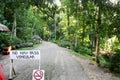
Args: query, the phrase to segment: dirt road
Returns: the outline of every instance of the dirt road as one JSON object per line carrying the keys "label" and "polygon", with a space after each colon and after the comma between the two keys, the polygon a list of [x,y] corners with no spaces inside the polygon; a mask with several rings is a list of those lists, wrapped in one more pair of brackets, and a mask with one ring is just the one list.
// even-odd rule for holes
{"label": "dirt road", "polygon": [[[56,45],[52,43],[46,42],[44,42],[38,47],[34,49],[42,51],[41,52],[41,69],[45,70],[46,75],[45,76],[45,80],[89,80],[88,77],[81,66],[79,62],[77,62],[77,60],[73,57],[71,56],[73,55],[69,54],[67,50]],[[38,65],[39,61],[37,60],[14,60],[14,66],[17,76],[12,80],[32,80],[32,73],[34,69],[38,69],[39,63]],[[10,67],[10,61],[9,56],[2,56],[1,59],[3,60],[0,60],[0,64],[2,64],[4,68],[4,69],[5,74],[8,80],[9,77],[10,69],[9,65]]]}

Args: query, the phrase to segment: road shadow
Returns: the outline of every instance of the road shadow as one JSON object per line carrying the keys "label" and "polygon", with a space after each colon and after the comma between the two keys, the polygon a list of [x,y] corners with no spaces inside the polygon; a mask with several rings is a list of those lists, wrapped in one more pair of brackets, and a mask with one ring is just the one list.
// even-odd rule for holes
{"label": "road shadow", "polygon": [[2,58],[3,54],[1,52],[0,54],[0,60],[2,60]]}
{"label": "road shadow", "polygon": [[5,55],[1,53],[0,54],[0,60],[3,60],[7,58],[8,56],[9,55]]}

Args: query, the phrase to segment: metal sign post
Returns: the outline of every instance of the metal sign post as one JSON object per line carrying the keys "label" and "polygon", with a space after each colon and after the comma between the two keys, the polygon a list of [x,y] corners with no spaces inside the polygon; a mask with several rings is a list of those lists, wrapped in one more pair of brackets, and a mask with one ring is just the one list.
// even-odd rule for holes
{"label": "metal sign post", "polygon": [[13,59],[10,59],[10,65],[11,63],[10,67],[10,71],[9,80],[12,80],[16,75],[15,70],[13,64]]}
{"label": "metal sign post", "polygon": [[39,68],[38,68],[40,71],[41,64],[40,66],[41,63],[39,58]]}

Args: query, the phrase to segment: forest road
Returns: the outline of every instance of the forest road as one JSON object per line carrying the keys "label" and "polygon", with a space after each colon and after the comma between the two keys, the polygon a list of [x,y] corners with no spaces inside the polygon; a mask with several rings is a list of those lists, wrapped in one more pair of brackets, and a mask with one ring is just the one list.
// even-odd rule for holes
{"label": "forest road", "polygon": [[[41,44],[36,48],[34,49],[36,50],[40,50],[41,52],[41,69],[44,70],[45,70],[45,80],[89,80],[88,76],[86,74],[83,69],[81,65],[77,60],[77,59],[70,54],[69,53],[67,49],[63,48],[60,47],[55,44],[48,42],[43,41],[42,44]],[[14,60],[14,68],[16,73],[16,77],[12,80],[32,80],[32,76],[33,70],[38,69],[39,63],[39,61],[37,60]],[[0,60],[0,64],[2,64],[4,68],[4,72],[6,77],[7,77],[7,79],[9,78],[10,68],[10,60],[9,55],[5,56],[2,56],[1,59],[3,60]]]}

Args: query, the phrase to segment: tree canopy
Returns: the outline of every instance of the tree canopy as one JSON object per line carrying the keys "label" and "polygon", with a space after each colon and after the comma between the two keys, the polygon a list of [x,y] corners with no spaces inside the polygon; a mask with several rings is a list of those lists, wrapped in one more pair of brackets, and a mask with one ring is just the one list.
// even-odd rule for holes
{"label": "tree canopy", "polygon": [[[101,51],[105,51],[111,55],[112,55],[112,51],[116,51],[116,50],[120,49],[120,21],[120,2],[119,0],[115,3],[114,3],[109,0],[60,0],[61,6],[58,6],[55,2],[55,0],[0,0],[0,22],[6,25],[7,25],[11,32],[10,31],[10,36],[12,37],[16,37],[23,41],[27,41],[27,40],[31,39],[32,36],[37,35],[41,36],[42,39],[47,40],[51,40],[57,42],[65,47],[68,47],[74,50],[83,54],[87,53],[90,55],[94,55],[97,63],[100,63],[100,58],[99,58]],[[95,55],[91,53],[95,51]]]}

